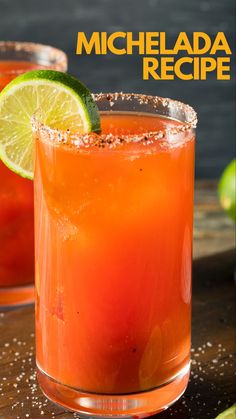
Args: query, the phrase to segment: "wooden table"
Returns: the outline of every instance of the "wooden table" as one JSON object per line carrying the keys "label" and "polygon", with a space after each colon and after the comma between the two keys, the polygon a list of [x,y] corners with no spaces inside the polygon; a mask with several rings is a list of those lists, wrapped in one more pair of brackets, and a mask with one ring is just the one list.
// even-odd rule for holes
{"label": "wooden table", "polygon": [[[235,370],[236,358],[235,319],[236,296],[233,275],[235,265],[234,242],[234,228],[233,224],[222,211],[218,203],[216,192],[216,184],[212,182],[204,182],[196,184],[195,207],[194,252],[193,311],[193,339],[191,380],[184,397],[166,412],[158,415],[158,419],[212,419],[221,411],[236,401],[236,374]],[[78,418],[76,414],[57,407],[43,396],[36,382],[34,362],[34,314],[33,307],[28,307],[0,314],[0,419],[47,418]]]}

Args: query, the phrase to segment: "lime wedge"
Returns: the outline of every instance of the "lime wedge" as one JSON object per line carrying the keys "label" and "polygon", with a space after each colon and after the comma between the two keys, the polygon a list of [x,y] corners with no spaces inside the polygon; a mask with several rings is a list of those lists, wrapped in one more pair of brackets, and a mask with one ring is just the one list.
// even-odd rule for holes
{"label": "lime wedge", "polygon": [[218,187],[218,190],[221,204],[224,209],[232,219],[236,222],[236,159],[234,159],[228,165],[225,169],[220,179]]}
{"label": "lime wedge", "polygon": [[75,78],[67,74],[50,70],[35,70],[19,76],[6,86],[0,94],[0,159],[13,171],[24,177],[31,179],[33,178],[33,144],[31,122],[31,117],[39,108],[44,116],[43,122],[54,128],[75,131],[82,134],[100,130],[100,118],[98,109],[88,89]]}
{"label": "lime wedge", "polygon": [[234,405],[227,409],[216,417],[215,419],[236,419],[236,404],[234,404]]}

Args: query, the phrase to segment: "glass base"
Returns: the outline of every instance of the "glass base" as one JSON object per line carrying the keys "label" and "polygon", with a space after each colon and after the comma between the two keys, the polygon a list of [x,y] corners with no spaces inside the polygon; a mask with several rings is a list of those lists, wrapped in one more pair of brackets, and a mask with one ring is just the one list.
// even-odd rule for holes
{"label": "glass base", "polygon": [[14,287],[0,287],[0,309],[7,309],[17,307],[34,303],[34,289],[35,289],[33,284],[30,284],[30,285]]}
{"label": "glass base", "polygon": [[167,409],[171,405],[179,399],[184,392],[188,384],[190,369],[189,363],[171,382],[150,391],[144,391],[144,392],[120,395],[113,394],[109,395],[88,393],[77,390],[64,385],[51,378],[37,366],[37,378],[43,393],[52,401],[84,416],[104,418],[110,417],[121,418],[143,418],[160,412]]}

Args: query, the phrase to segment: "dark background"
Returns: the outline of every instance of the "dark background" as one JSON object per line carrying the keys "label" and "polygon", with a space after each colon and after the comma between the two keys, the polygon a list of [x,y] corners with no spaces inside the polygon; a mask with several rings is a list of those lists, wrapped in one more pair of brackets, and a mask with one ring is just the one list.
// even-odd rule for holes
{"label": "dark background", "polygon": [[[212,35],[222,30],[226,35],[232,50],[234,50],[235,0],[65,0],[0,0],[0,40],[19,40],[32,41],[54,45],[64,50],[69,56],[69,71],[83,81],[93,92],[106,91],[138,92],[170,97],[181,100],[190,104],[196,109],[199,115],[199,121],[197,141],[196,175],[200,178],[214,178],[218,177],[226,164],[235,156],[235,84],[233,78],[229,81],[217,81],[214,76],[209,77],[207,81],[164,81],[142,81],[142,58],[137,56],[75,56],[75,50],[78,31],[85,31],[88,35],[93,31],[104,31],[108,32],[121,31],[167,31],[167,37],[173,42],[180,31],[191,33],[195,31],[202,31]],[[232,68],[236,67],[232,62]]]}

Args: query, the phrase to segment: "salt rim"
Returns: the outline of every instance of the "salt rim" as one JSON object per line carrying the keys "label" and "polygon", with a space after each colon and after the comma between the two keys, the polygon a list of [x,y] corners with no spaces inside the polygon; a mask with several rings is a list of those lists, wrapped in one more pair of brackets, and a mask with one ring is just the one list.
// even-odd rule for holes
{"label": "salt rim", "polygon": [[[68,62],[66,53],[59,49],[48,45],[37,43],[29,42],[7,41],[0,41],[0,61],[2,60],[1,56],[1,52],[22,52],[38,54],[39,53],[46,53],[47,62],[48,62],[47,66],[51,69],[59,71],[66,71]],[[8,75],[15,74],[17,75],[22,73],[22,70],[18,69],[19,70],[8,70],[3,72],[4,75]],[[37,62],[37,55],[35,59],[32,63],[41,64]],[[1,71],[0,74],[1,77]]]}
{"label": "salt rim", "polygon": [[119,135],[111,134],[99,134],[94,132],[86,134],[78,134],[70,131],[69,129],[65,131],[53,128],[39,121],[37,117],[38,111],[31,117],[32,128],[34,133],[39,133],[40,138],[45,135],[47,139],[57,144],[73,145],[79,148],[86,148],[95,146],[98,147],[103,147],[107,146],[111,148],[123,143],[138,142],[142,142],[146,145],[158,140],[170,142],[168,137],[179,134],[184,134],[188,131],[194,130],[197,125],[197,114],[192,107],[179,101],[161,97],[134,93],[126,93],[120,92],[118,93],[106,93],[92,94],[94,100],[98,103],[105,99],[110,102],[111,112],[115,102],[119,99],[124,100],[128,102],[136,99],[140,105],[152,105],[154,110],[160,106],[168,108],[170,104],[173,105],[187,116],[189,120],[173,127],[167,128],[163,130],[145,132],[140,134],[123,134]]}

